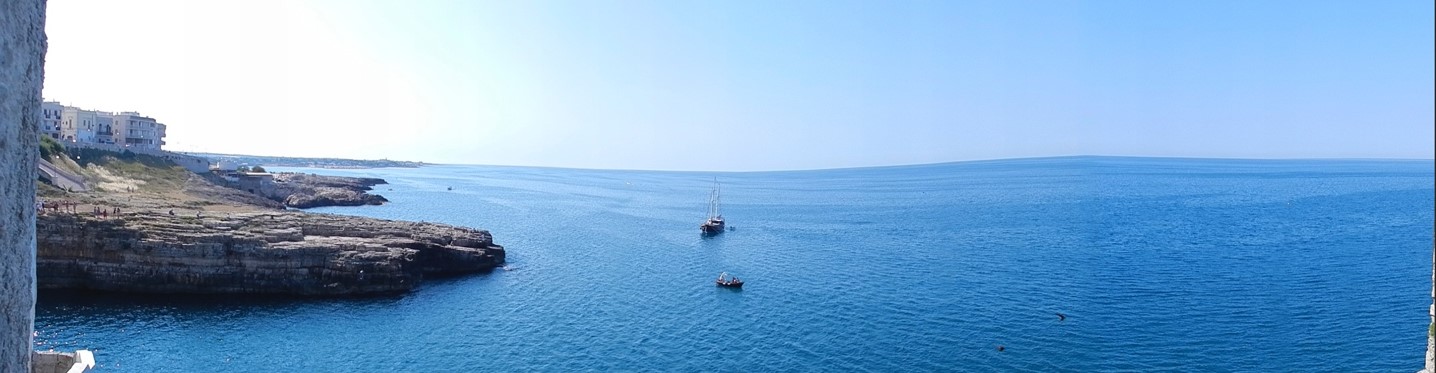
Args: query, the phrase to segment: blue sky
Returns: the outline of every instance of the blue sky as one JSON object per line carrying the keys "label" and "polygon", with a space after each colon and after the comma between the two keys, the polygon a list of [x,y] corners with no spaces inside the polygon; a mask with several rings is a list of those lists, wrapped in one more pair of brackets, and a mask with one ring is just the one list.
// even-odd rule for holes
{"label": "blue sky", "polygon": [[870,1],[317,1],[149,2],[51,1],[45,97],[101,110],[137,110],[168,123],[170,149],[272,155],[384,158],[449,163],[667,170],[766,170],[850,167],[1023,157],[1092,155],[1271,158],[1433,158],[1436,91],[1433,10],[1431,1],[1100,1],[1088,2]]}

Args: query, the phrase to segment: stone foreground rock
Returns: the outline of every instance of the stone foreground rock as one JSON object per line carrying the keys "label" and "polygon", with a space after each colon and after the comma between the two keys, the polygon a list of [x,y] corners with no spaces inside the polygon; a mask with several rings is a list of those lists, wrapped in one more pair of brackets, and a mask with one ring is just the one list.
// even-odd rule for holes
{"label": "stone foreground rock", "polygon": [[487,231],[429,223],[419,223],[333,215],[274,211],[230,214],[211,217],[177,216],[156,212],[128,213],[106,219],[54,212],[37,218],[37,259],[38,287],[45,289],[66,288],[151,293],[338,295],[350,295],[405,292],[417,286],[426,275],[464,274],[488,270],[503,264],[506,254]]}
{"label": "stone foreground rock", "polygon": [[34,258],[34,212],[37,148],[40,121],[37,113],[41,103],[41,90],[44,74],[46,48],[45,21],[46,3],[42,0],[0,0],[0,372],[28,372],[31,366],[33,319],[35,311]]}

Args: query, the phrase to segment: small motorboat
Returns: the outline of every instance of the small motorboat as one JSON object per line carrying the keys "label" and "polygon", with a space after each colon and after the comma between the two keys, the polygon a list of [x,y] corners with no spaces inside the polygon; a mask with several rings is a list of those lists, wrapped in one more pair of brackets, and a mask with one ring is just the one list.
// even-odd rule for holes
{"label": "small motorboat", "polygon": [[715,281],[716,285],[721,287],[740,288],[743,286],[744,282],[735,276],[729,276],[726,272],[722,272],[719,277]]}

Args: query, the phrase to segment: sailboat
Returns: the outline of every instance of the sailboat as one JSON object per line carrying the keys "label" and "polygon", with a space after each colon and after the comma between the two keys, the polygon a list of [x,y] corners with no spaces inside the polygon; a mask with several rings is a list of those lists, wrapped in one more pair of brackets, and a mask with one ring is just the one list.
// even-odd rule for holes
{"label": "sailboat", "polygon": [[725,227],[725,223],[721,214],[720,203],[720,189],[715,177],[713,190],[710,194],[710,202],[708,218],[700,227],[701,232],[705,235],[715,235],[724,231]]}

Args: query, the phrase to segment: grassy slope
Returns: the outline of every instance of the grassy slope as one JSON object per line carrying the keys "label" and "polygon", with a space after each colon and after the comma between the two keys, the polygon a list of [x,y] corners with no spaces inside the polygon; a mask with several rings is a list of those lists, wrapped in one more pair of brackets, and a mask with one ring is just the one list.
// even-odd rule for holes
{"label": "grassy slope", "polygon": [[193,214],[197,211],[246,211],[278,208],[278,204],[244,192],[215,185],[166,159],[128,152],[120,153],[90,149],[75,149],[53,156],[50,161],[58,167],[83,176],[93,191],[69,193],[44,183],[37,183],[37,194],[43,198],[78,202],[88,206],[80,211],[88,211],[89,206],[100,206],[104,209],[119,207],[128,210],[174,211],[178,213]]}
{"label": "grassy slope", "polygon": [[134,186],[142,191],[157,192],[170,192],[182,190],[191,173],[183,168],[165,159],[153,156],[127,152],[121,153],[89,149],[79,149],[70,152],[78,165],[82,167],[86,176],[99,181],[99,189],[112,192],[123,191],[126,186]]}

